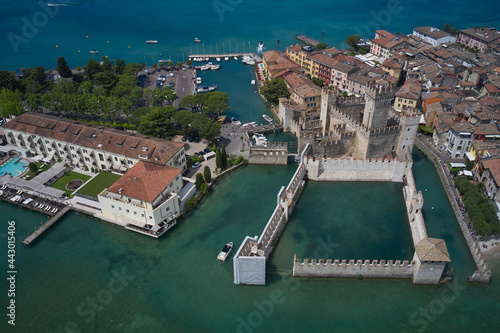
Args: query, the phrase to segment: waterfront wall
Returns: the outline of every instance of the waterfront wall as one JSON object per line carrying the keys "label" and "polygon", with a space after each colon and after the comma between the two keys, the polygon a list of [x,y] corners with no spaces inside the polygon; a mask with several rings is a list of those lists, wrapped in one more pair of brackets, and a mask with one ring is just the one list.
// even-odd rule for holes
{"label": "waterfront wall", "polygon": [[285,143],[270,143],[266,146],[260,146],[254,145],[250,147],[249,160],[249,164],[277,165],[287,165],[288,155],[288,149],[286,141]]}
{"label": "waterfront wall", "polygon": [[308,174],[308,178],[317,181],[372,181],[395,182],[402,182],[407,168],[412,166],[410,162],[402,161],[395,159],[357,159],[351,158],[329,159],[317,159],[313,157],[308,157],[306,161]]}
{"label": "waterfront wall", "polygon": [[242,284],[265,285],[265,265],[267,259],[277,243],[285,227],[305,184],[304,178],[307,170],[304,160],[309,147],[308,145],[302,152],[299,165],[287,187],[282,187],[277,195],[277,204],[271,216],[259,237],[251,238],[247,236],[233,258],[234,280],[234,284]]}
{"label": "waterfront wall", "polygon": [[293,274],[294,277],[336,278],[376,278],[399,279],[412,279],[414,262],[395,260],[397,261],[389,260],[388,261],[382,260],[342,260],[334,259],[336,260],[313,259],[310,261],[307,259],[301,260],[294,257]]}
{"label": "waterfront wall", "polygon": [[489,283],[491,275],[491,271],[480,249],[475,240],[471,238],[467,225],[455,199],[455,195],[451,191],[451,189],[447,182],[446,172],[445,171],[442,164],[434,152],[429,149],[417,139],[415,142],[416,147],[433,162],[440,178],[444,189],[459,225],[472,257],[475,262],[477,270],[469,277],[469,282]]}

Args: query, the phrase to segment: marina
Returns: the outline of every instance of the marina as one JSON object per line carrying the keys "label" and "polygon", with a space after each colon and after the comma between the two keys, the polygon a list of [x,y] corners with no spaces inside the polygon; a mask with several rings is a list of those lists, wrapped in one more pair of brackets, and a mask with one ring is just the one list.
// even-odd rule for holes
{"label": "marina", "polygon": [[[262,62],[262,58],[256,54],[254,53],[223,53],[219,54],[189,54],[188,57],[190,60],[199,61],[207,61],[211,59],[216,59],[214,60],[219,61],[223,59],[227,61],[231,58],[236,58],[235,61],[239,58],[247,57],[252,59],[257,63]],[[194,60],[196,59],[204,59],[202,60]]]}

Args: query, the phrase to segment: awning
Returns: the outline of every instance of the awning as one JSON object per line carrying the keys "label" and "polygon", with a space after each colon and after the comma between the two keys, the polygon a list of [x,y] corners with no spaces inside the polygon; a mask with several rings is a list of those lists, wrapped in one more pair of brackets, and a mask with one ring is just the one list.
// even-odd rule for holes
{"label": "awning", "polygon": [[471,152],[466,152],[466,157],[467,157],[469,161],[474,161],[475,159]]}
{"label": "awning", "polygon": [[453,168],[464,168],[467,166],[463,163],[450,163],[450,167]]}
{"label": "awning", "polygon": [[473,173],[472,172],[468,170],[464,170],[463,173],[465,176],[472,177],[473,175]]}

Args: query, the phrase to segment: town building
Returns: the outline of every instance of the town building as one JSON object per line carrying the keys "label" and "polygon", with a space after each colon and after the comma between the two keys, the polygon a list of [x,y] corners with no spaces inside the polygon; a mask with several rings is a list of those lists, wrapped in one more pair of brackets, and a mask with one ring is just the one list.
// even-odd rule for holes
{"label": "town building", "polygon": [[462,123],[455,123],[451,125],[447,134],[444,144],[444,149],[449,153],[450,157],[455,158],[463,158],[470,149],[473,140],[474,128],[470,123],[464,122]]}
{"label": "town building", "polygon": [[456,37],[449,35],[449,34],[434,27],[427,26],[425,27],[413,28],[413,35],[418,37],[427,43],[432,44],[430,45],[437,46],[446,43],[456,43]]}
{"label": "town building", "polygon": [[97,169],[105,171],[116,171],[124,173],[140,161],[147,161],[155,164],[166,165],[184,170],[186,169],[186,161],[184,144],[129,132],[90,124],[39,113],[29,112],[16,117],[3,126],[8,143],[28,150],[31,155],[42,155],[46,161],[61,159],[72,165],[85,169]]}
{"label": "town building", "polygon": [[421,102],[422,84],[416,79],[409,78],[411,79],[407,79],[403,86],[399,89],[395,96],[394,108],[399,111],[405,108],[416,108],[420,106]]}
{"label": "town building", "polygon": [[485,191],[489,199],[493,199],[498,202],[500,202],[500,195],[499,191],[500,183],[500,158],[496,157],[497,158],[488,158],[480,160],[478,164],[478,169],[476,175],[477,180],[485,184]]}
{"label": "town building", "polygon": [[474,27],[462,30],[460,30],[459,39],[458,38],[459,43],[466,45],[468,47],[480,50],[481,52],[485,52],[490,49],[490,45],[495,48],[497,47],[497,44],[500,40],[500,33],[497,29],[485,26],[480,27]]}
{"label": "town building", "polygon": [[119,179],[108,188],[102,191],[98,196],[103,217],[123,225],[127,228],[142,232],[158,235],[165,231],[175,223],[175,219],[181,212],[181,203],[177,194],[183,186],[182,169],[143,161],[139,161]]}

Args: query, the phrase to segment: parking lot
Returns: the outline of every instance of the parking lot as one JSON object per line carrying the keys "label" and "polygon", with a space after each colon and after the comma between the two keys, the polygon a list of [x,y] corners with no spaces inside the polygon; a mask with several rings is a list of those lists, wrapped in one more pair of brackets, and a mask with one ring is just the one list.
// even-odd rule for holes
{"label": "parking lot", "polygon": [[173,104],[174,107],[178,107],[180,100],[187,95],[193,95],[195,90],[195,80],[192,78],[196,78],[196,70],[189,68],[174,70],[173,68],[170,70],[165,68],[155,70],[151,73],[145,73],[146,76],[143,87],[152,89],[153,90],[157,88],[157,82],[161,81],[163,86],[171,85],[178,97]]}

